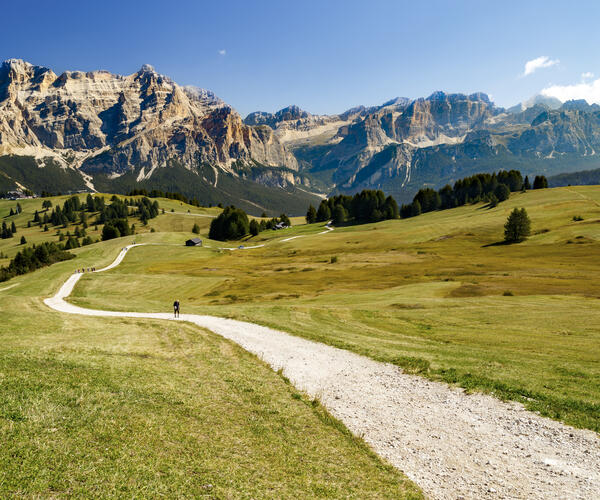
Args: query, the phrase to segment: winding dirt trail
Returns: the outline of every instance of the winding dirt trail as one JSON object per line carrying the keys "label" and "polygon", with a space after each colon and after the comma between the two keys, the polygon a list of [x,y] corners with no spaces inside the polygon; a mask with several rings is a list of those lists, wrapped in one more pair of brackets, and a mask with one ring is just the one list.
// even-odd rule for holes
{"label": "winding dirt trail", "polygon": [[[404,373],[397,367],[379,362],[339,349],[250,323],[210,316],[182,314],[180,319],[210,330],[237,343],[264,360],[275,370],[280,368],[297,388],[321,400],[322,404],[354,433],[362,437],[374,450],[413,480],[430,496],[436,498],[537,498],[600,499],[600,439],[594,432],[576,429],[527,411],[520,404],[500,401],[484,394],[465,395],[464,391]],[[55,295],[43,301],[51,308],[69,314],[173,320],[171,313],[147,313],[104,311],[81,308],[65,301],[83,274],[73,274]],[[131,248],[138,245],[123,248],[113,263],[99,271],[106,271],[117,266]]]}

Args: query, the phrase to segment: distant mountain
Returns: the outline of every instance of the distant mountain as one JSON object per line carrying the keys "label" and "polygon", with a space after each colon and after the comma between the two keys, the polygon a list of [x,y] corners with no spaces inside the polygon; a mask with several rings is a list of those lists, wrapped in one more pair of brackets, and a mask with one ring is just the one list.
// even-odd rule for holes
{"label": "distant mountain", "polygon": [[[225,177],[240,188],[234,192],[245,192],[252,198],[243,202],[256,207],[254,211],[270,208],[282,211],[286,204],[272,205],[268,191],[278,189],[277,196],[316,200],[316,196],[306,195],[311,186],[308,178],[298,173],[298,161],[283,145],[269,127],[253,127],[246,125],[235,111],[209,91],[192,87],[181,87],[146,64],[130,76],[114,75],[105,71],[83,72],[69,71],[57,76],[52,70],[12,58],[0,65],[0,156],[32,157],[39,166],[52,164],[76,173],[64,189],[81,188],[126,189],[147,181],[164,178],[163,187],[182,190],[191,195],[199,191],[211,192],[210,201],[236,201],[237,194],[221,189]],[[16,186],[20,182],[4,168],[0,181],[0,190]],[[39,183],[31,171],[26,178],[21,176],[26,188],[35,186]],[[261,184],[250,189],[259,191],[261,196],[249,194],[243,186],[251,182]],[[185,181],[180,174],[174,175],[183,168]],[[5,158],[2,164],[11,164]]]}
{"label": "distant mountain", "polygon": [[597,169],[581,171],[569,173],[564,173],[549,177],[548,182],[550,187],[556,187],[580,185],[596,185],[600,184],[600,168]]}
{"label": "distant mountain", "polygon": [[310,174],[322,188],[335,192],[351,193],[363,189],[383,189],[401,200],[408,200],[423,185],[439,187],[473,172],[517,168],[531,174],[542,173],[547,174],[576,169],[594,163],[600,150],[598,112],[598,106],[576,101],[563,104],[556,99],[537,96],[518,106],[507,110],[495,106],[484,93],[467,95],[436,92],[426,98],[413,99],[396,98],[380,106],[356,108],[356,112],[342,119],[342,115],[316,118],[307,113],[286,121],[288,113],[276,112],[270,125],[280,140],[294,153],[300,164],[300,171]]}
{"label": "distant mountain", "polygon": [[498,107],[483,93],[468,94],[436,92],[425,98],[396,97],[377,106],[358,106],[336,115],[315,115],[293,104],[274,113],[257,111],[242,119],[233,109],[208,90],[181,86],[146,65],[130,76],[119,76],[105,71],[56,73],[20,60],[7,60],[0,68],[0,191],[23,187],[39,191],[64,191],[86,189],[123,192],[139,187],[178,191],[207,203],[232,203],[253,213],[272,212],[303,213],[309,203],[317,203],[320,193],[351,193],[364,189],[382,189],[405,202],[422,186],[439,187],[471,173],[516,168],[529,175],[568,172],[597,166],[600,149],[600,106],[582,101],[563,102],[540,95],[508,109]]}

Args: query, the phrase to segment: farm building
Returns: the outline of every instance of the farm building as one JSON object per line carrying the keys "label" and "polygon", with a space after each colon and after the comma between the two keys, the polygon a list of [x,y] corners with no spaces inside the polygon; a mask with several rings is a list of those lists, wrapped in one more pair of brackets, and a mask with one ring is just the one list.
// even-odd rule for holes
{"label": "farm building", "polygon": [[202,240],[199,238],[191,238],[193,239],[188,239],[186,242],[186,246],[202,246]]}

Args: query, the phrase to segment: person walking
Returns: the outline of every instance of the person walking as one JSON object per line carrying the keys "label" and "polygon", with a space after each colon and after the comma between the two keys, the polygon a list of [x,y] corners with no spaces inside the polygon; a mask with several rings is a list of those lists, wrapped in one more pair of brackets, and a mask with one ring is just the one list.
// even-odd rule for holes
{"label": "person walking", "polygon": [[180,304],[179,300],[175,300],[174,305],[173,303],[174,311],[174,316],[175,318],[179,318]]}

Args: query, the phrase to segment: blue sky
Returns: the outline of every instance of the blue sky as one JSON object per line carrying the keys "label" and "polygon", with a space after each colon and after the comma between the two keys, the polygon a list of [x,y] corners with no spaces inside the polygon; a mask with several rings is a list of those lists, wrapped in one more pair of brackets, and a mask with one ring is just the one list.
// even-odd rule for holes
{"label": "blue sky", "polygon": [[[52,68],[57,73],[70,69],[85,70],[103,69],[129,75],[147,62],[179,83],[209,88],[244,115],[255,110],[273,111],[294,103],[313,113],[336,113],[358,104],[375,105],[397,96],[420,97],[437,90],[467,93],[485,91],[501,106],[510,106],[543,90],[562,99],[580,97],[600,102],[600,62],[598,58],[600,2],[510,1],[336,1],[251,1],[210,2],[185,0],[132,2],[126,1],[47,1],[5,2],[2,8],[3,23],[0,32],[0,60],[14,57]],[[540,64],[530,66],[530,73],[524,77],[526,62],[538,59]]]}

